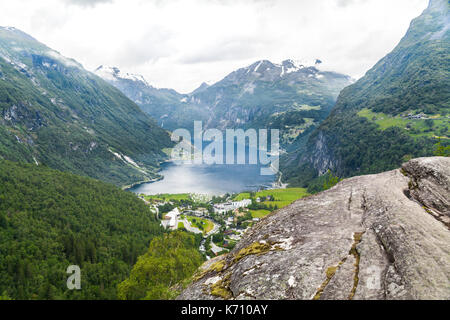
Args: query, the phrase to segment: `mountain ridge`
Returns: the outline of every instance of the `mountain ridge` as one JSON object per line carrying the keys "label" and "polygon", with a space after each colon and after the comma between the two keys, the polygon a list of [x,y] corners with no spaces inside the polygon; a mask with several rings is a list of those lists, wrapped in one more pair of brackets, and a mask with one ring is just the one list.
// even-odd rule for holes
{"label": "mountain ridge", "polygon": [[[202,121],[204,128],[230,129],[235,128],[269,128],[282,130],[282,143],[286,147],[304,140],[313,127],[317,126],[329,113],[340,90],[354,81],[349,77],[335,72],[322,71],[318,69],[321,61],[317,59],[310,62],[298,62],[291,60],[286,60],[279,64],[275,64],[267,60],[257,61],[250,65],[236,70],[230,73],[221,80],[211,85],[204,83],[191,93],[183,95],[168,89],[157,89],[142,82],[120,77],[118,72],[113,71],[103,77],[118,88],[134,101],[146,112],[155,118],[161,126],[170,130],[185,128],[192,130],[194,121]],[[102,76],[102,68],[98,68],[97,74]]]}
{"label": "mountain ridge", "polygon": [[166,156],[161,149],[171,146],[169,135],[157,126],[153,119],[141,111],[139,107],[127,98],[118,90],[97,76],[87,71],[77,61],[65,57],[18,29],[1,27],[0,35],[0,156],[6,159],[39,164],[43,163],[53,168],[99,179],[119,185],[126,185],[158,177],[157,170],[159,164]]}
{"label": "mountain ridge", "polygon": [[324,174],[329,170],[342,177],[380,172],[398,167],[401,163],[409,158],[434,155],[434,148],[439,136],[444,144],[448,144],[450,123],[448,116],[450,112],[450,92],[447,87],[450,76],[450,33],[448,29],[450,24],[449,4],[447,0],[433,0],[420,16],[413,20],[407,32],[393,51],[383,58],[360,79],[355,83],[343,89],[338,98],[335,106],[328,117],[312,134],[304,148],[288,156],[283,160],[289,182],[300,185],[311,183],[305,178]]}

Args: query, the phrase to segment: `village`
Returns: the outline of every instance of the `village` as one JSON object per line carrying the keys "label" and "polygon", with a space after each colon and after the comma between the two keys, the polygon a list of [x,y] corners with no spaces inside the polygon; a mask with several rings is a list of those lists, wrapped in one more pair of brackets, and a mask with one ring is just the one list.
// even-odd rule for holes
{"label": "village", "polygon": [[161,225],[167,230],[173,231],[178,230],[182,230],[203,236],[199,250],[209,259],[215,256],[223,254],[232,250],[242,236],[253,223],[260,221],[260,218],[254,217],[250,214],[249,206],[256,206],[264,200],[273,200],[273,197],[256,198],[252,199],[233,200],[233,196],[227,195],[220,197],[210,197],[203,195],[190,194],[192,195],[168,195],[159,197],[140,195],[140,198],[146,202],[156,214],[161,221]]}

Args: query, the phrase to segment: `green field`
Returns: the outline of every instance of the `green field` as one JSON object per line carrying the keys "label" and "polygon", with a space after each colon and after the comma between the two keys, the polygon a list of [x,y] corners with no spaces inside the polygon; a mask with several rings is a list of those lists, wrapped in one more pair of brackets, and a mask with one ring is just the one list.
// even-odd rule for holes
{"label": "green field", "polygon": [[266,210],[250,210],[250,212],[253,218],[261,218],[259,219],[263,218],[269,214],[270,214],[270,211]]}
{"label": "green field", "polygon": [[[288,188],[285,189],[264,190],[256,193],[254,197],[262,197],[273,196],[275,200],[273,201],[267,201],[263,202],[264,204],[276,206],[280,209],[289,205],[293,202],[297,200],[305,197],[309,195],[309,194],[305,188]],[[244,199],[248,199],[251,197],[250,193],[241,193],[236,196],[235,200],[239,201]]]}
{"label": "green field", "polygon": [[198,194],[192,193],[184,193],[180,194],[168,194],[146,195],[142,195],[146,200],[151,201],[180,201],[187,200],[192,201],[196,203],[206,203],[210,201],[212,197],[209,195]]}
{"label": "green field", "polygon": [[321,110],[321,106],[313,106],[305,105],[301,105],[300,108],[296,108],[299,110],[304,110],[308,111],[313,110]]}
{"label": "green field", "polygon": [[191,198],[190,194],[160,194],[156,195],[143,195],[144,198],[149,201],[151,200],[166,201],[174,200],[175,201],[187,200],[191,200]]}
{"label": "green field", "polygon": [[205,234],[213,230],[214,226],[213,222],[212,222],[209,220],[201,218],[189,216],[182,215],[181,217],[182,219],[185,218],[190,222],[192,226],[200,230]]}
{"label": "green field", "polygon": [[432,121],[432,126],[427,126],[427,119],[407,119],[400,116],[393,116],[382,113],[376,113],[368,109],[364,109],[357,113],[360,117],[364,117],[371,122],[378,124],[381,130],[385,130],[391,127],[397,127],[402,128],[410,132],[410,135],[415,136],[421,136],[434,137],[449,138],[450,132],[450,119],[439,115],[429,116]]}

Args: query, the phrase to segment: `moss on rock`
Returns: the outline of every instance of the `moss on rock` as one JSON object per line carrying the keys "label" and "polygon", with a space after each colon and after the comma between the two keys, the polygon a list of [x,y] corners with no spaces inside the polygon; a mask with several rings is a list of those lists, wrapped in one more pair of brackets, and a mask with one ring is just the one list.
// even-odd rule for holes
{"label": "moss on rock", "polygon": [[230,282],[230,274],[228,274],[221,280],[220,280],[211,286],[211,295],[222,298],[226,300],[232,299],[233,295],[229,288]]}
{"label": "moss on rock", "polygon": [[259,255],[264,254],[270,251],[272,247],[272,245],[268,243],[253,242],[250,246],[249,246],[240,250],[235,256],[233,260],[235,264],[243,258],[250,255]]}

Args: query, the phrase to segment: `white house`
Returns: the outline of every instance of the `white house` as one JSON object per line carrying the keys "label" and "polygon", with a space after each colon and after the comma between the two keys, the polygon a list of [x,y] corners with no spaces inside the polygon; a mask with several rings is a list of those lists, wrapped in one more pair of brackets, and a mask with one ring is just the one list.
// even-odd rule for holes
{"label": "white house", "polygon": [[166,214],[164,220],[169,221],[165,223],[165,227],[174,230],[177,228],[178,224],[178,218],[180,215],[181,214],[178,208],[173,209],[173,210]]}

